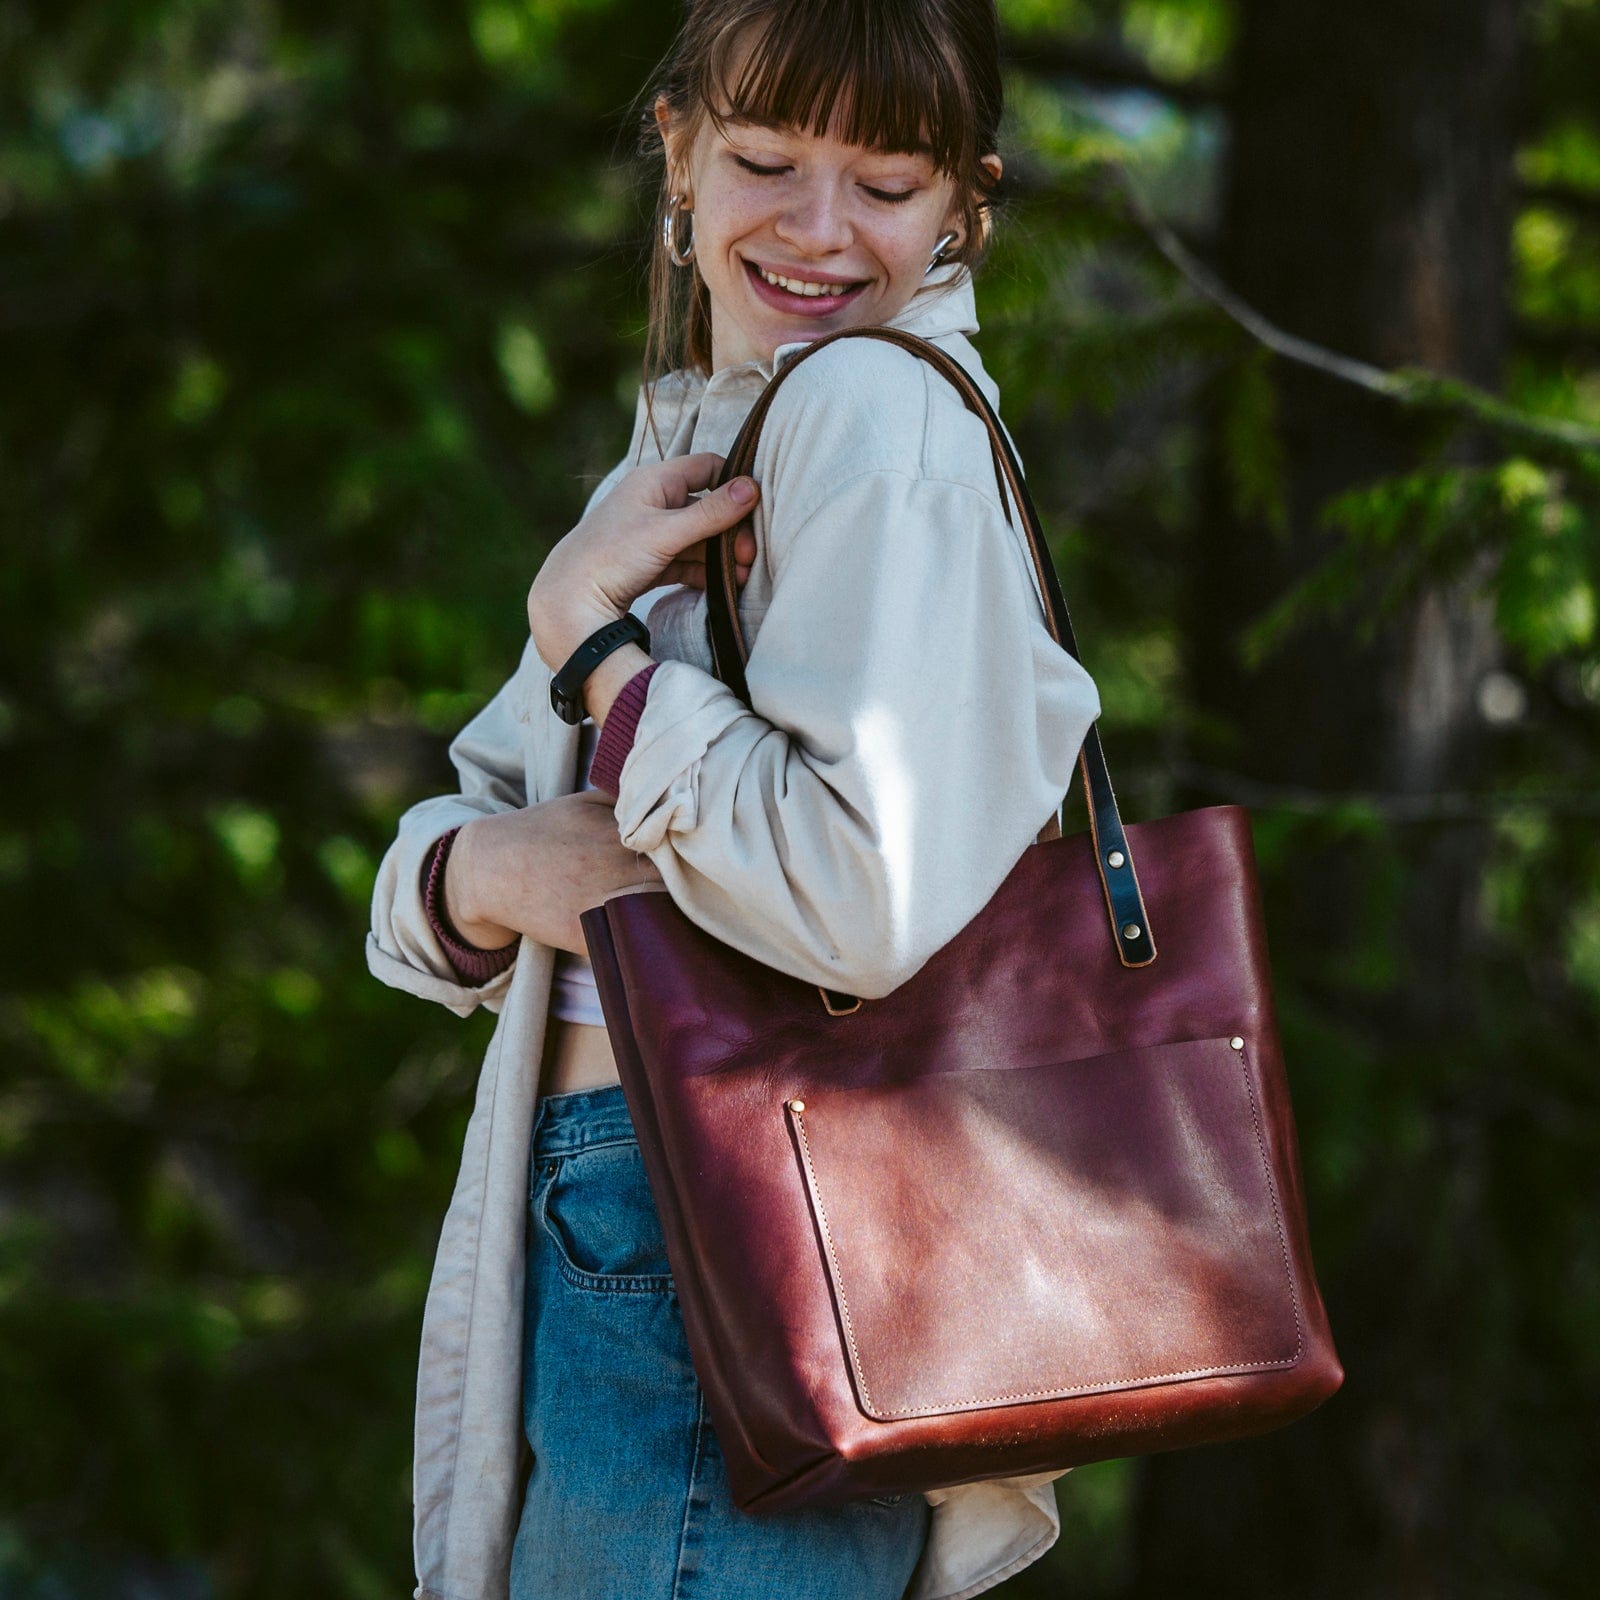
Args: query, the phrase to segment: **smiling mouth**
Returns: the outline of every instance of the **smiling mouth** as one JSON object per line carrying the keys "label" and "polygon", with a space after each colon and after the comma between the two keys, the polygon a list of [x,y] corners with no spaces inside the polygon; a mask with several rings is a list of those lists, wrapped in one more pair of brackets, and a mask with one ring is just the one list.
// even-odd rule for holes
{"label": "smiling mouth", "polygon": [[800,279],[770,272],[758,263],[745,258],[746,270],[769,288],[793,295],[797,299],[837,299],[866,286],[870,280],[844,280]]}

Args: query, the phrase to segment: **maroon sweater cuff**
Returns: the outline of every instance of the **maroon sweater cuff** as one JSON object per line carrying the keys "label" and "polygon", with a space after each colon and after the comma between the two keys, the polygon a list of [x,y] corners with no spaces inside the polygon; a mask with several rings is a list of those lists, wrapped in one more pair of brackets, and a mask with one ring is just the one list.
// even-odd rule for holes
{"label": "maroon sweater cuff", "polygon": [[632,747],[638,723],[645,706],[650,679],[661,663],[653,662],[633,676],[618,693],[606,717],[590,764],[589,781],[594,788],[615,796],[619,793],[622,768]]}
{"label": "maroon sweater cuff", "polygon": [[429,924],[463,983],[475,986],[485,983],[514,963],[521,939],[497,949],[487,950],[464,941],[450,922],[445,910],[444,879],[446,861],[459,826],[443,835],[434,845],[423,865],[425,882],[424,907]]}

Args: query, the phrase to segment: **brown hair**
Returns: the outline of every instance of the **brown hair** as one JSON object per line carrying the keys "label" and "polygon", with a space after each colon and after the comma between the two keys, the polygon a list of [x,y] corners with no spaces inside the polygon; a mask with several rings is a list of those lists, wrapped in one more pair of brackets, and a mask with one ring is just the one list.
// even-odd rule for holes
{"label": "brown hair", "polygon": [[[674,268],[661,238],[672,182],[654,112],[655,100],[663,94],[689,149],[708,115],[720,128],[729,114],[827,134],[837,102],[842,102],[838,135],[844,142],[893,151],[927,149],[938,173],[955,178],[963,238],[944,258],[977,269],[988,249],[988,220],[1003,199],[1001,188],[979,158],[996,150],[1003,97],[995,0],[687,0],[687,14],[672,47],[637,105],[638,151],[652,173],[659,162],[648,268],[649,327],[642,374],[651,429],[655,384],[667,372],[682,366],[710,375],[711,323],[709,295],[699,271]],[[758,31],[738,82],[729,85],[726,68],[734,45],[751,25]]]}

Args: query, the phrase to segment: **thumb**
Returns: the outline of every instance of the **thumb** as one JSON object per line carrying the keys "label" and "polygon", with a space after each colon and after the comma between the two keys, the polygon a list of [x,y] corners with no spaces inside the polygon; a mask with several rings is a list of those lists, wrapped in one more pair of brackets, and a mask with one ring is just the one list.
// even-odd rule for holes
{"label": "thumb", "polygon": [[705,493],[685,508],[684,515],[696,521],[696,538],[733,528],[748,517],[758,497],[758,485],[749,476],[740,476],[712,491]]}

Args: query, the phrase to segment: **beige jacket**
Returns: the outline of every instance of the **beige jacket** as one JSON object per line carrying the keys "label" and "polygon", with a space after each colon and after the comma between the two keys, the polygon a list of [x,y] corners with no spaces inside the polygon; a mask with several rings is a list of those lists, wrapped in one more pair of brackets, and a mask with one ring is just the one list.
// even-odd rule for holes
{"label": "beige jacket", "polygon": [[[1099,700],[1092,678],[1048,636],[1021,532],[1003,519],[984,429],[930,365],[884,343],[846,341],[805,362],[778,392],[753,467],[763,491],[754,521],[760,554],[741,597],[753,713],[710,673],[703,594],[673,586],[642,595],[632,608],[650,621],[655,672],[614,806],[622,841],[650,856],[682,911],[726,942],[803,979],[871,998],[896,988],[980,910],[1062,800]],[[518,1501],[522,1310],[528,1151],[555,952],[524,937],[514,966],[477,988],[461,984],[430,930],[422,903],[421,864],[437,837],[471,818],[556,798],[575,789],[579,731],[552,713],[548,671],[530,642],[514,675],[449,746],[461,793],[424,800],[407,811],[378,871],[366,955],[378,979],[468,1015],[480,1004],[497,1013],[424,1310],[415,1433],[415,1546],[420,1600],[505,1600]],[[990,1588],[1044,1554],[1060,1531],[1051,1474],[933,1492],[930,1540],[908,1593],[912,1600],[961,1600]],[[726,450],[775,366],[803,341],[705,377],[679,372],[658,386],[656,408],[664,456]],[[933,273],[892,324],[931,339],[962,363],[996,405],[999,393],[966,335],[977,331],[971,274],[951,265]],[[658,459],[640,397],[629,454],[593,491],[592,506],[635,464]]]}

